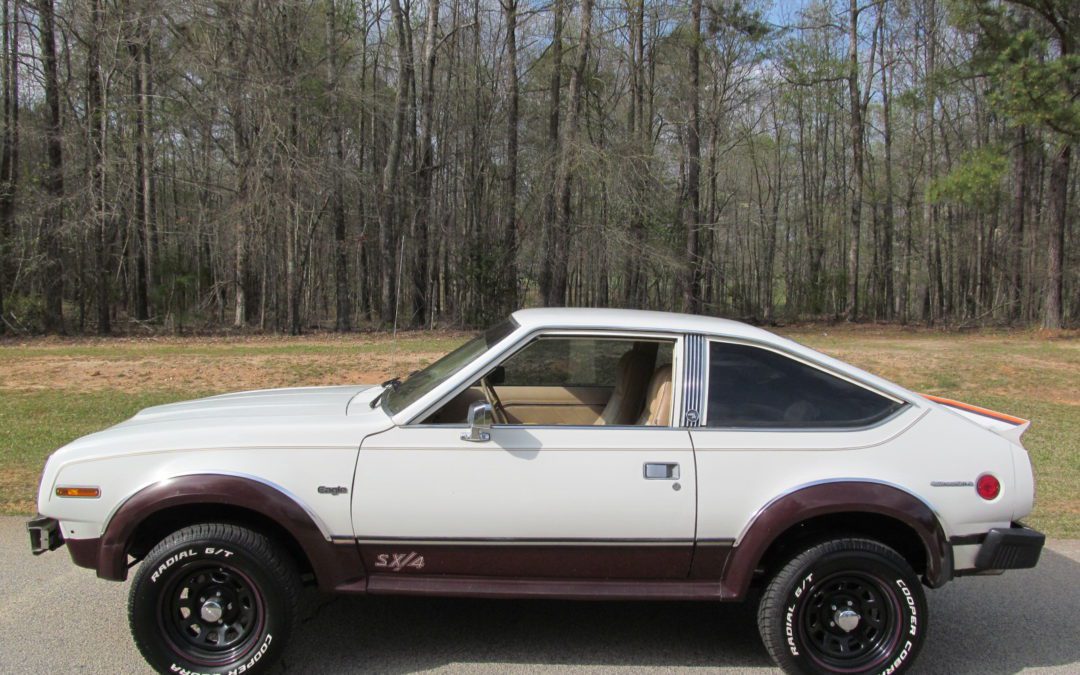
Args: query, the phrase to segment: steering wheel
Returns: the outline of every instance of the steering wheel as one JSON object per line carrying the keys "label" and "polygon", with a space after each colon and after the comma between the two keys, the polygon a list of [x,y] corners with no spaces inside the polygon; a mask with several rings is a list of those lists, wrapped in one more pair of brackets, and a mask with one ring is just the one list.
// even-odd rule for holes
{"label": "steering wheel", "polygon": [[486,376],[480,380],[479,384],[482,392],[487,400],[492,405],[495,424],[507,424],[508,420],[504,406],[494,389],[490,384]]}

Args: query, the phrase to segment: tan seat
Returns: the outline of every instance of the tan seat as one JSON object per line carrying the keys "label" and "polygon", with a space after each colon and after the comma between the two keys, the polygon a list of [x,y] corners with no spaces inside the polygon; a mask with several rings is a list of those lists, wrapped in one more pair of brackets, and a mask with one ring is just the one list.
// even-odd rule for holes
{"label": "tan seat", "polygon": [[634,349],[624,354],[618,361],[614,389],[596,425],[633,425],[641,412],[651,366],[655,359],[655,355],[642,350]]}
{"label": "tan seat", "polygon": [[665,365],[656,369],[652,376],[647,389],[644,409],[636,424],[647,426],[665,426],[670,425],[672,400],[672,365]]}

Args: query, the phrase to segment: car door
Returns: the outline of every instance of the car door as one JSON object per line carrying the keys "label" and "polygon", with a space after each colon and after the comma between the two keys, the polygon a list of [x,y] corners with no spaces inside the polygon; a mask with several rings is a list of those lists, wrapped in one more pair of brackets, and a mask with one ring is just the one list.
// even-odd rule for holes
{"label": "car door", "polygon": [[[414,423],[398,426],[365,439],[359,454],[353,493],[353,526],[370,574],[453,575],[512,578],[665,579],[686,577],[692,558],[696,507],[696,479],[693,452],[687,430],[671,426],[495,424],[486,442],[465,440],[466,425]],[[674,390],[680,385],[679,359],[674,359]],[[677,338],[668,337],[676,355]]]}

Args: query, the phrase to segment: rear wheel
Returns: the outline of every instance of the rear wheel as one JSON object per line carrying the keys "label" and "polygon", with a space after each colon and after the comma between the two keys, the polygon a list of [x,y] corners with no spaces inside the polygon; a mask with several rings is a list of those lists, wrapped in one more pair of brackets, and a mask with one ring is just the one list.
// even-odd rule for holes
{"label": "rear wheel", "polygon": [[872,540],[851,538],[831,540],[812,547],[789,561],[769,583],[759,605],[758,623],[763,641],[773,659],[786,671],[792,673],[842,673],[851,674],[880,672],[899,673],[909,668],[923,642],[927,614],[924,594],[917,576],[908,563],[892,549]]}
{"label": "rear wheel", "polygon": [[129,598],[129,620],[135,643],[150,665],[161,672],[260,672],[281,655],[291,631],[300,578],[293,562],[284,550],[262,534],[238,526],[221,524],[203,524],[186,527],[168,536],[147,555],[134,578]]}

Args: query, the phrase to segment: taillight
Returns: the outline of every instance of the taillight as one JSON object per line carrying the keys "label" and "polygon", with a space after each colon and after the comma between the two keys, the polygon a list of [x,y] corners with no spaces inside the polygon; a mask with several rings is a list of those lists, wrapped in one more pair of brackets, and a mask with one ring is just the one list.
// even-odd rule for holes
{"label": "taillight", "polygon": [[1001,486],[999,480],[994,476],[990,474],[984,474],[978,478],[976,485],[976,489],[979,496],[988,501],[995,499],[1000,493]]}

